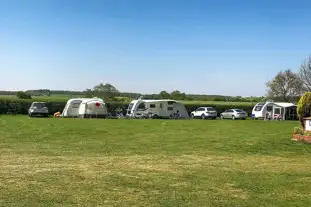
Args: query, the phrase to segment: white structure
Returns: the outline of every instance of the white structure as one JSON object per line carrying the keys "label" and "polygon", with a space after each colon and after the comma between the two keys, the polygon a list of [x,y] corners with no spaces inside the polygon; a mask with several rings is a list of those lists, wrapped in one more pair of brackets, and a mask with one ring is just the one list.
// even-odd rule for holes
{"label": "white structure", "polygon": [[304,118],[305,126],[305,131],[309,131],[310,133],[311,129],[311,117],[307,117],[309,118]]}
{"label": "white structure", "polygon": [[104,118],[107,116],[108,112],[106,105],[103,100],[93,99],[89,99],[91,100],[83,100],[80,105],[78,113],[78,116],[81,118]]}
{"label": "white structure", "polygon": [[184,105],[184,104],[181,103],[174,100],[167,99],[163,100],[153,100],[140,99],[136,100],[133,100],[129,105],[127,111],[127,116],[131,117],[135,117],[150,116],[161,118],[168,118],[174,116],[178,116],[181,118],[189,118],[189,115]]}
{"label": "white structure", "polygon": [[83,118],[92,117],[96,117],[101,118],[106,117],[107,113],[108,113],[106,105],[103,100],[104,99],[96,98],[75,98],[67,101],[67,103],[61,115],[63,117],[79,117]]}
{"label": "white structure", "polygon": [[254,107],[252,111],[252,116],[253,118],[258,119],[265,118],[267,114],[273,119],[277,119],[278,118],[284,120],[293,120],[297,119],[297,105],[293,104],[294,103],[278,102],[260,102],[262,103],[257,103]]}

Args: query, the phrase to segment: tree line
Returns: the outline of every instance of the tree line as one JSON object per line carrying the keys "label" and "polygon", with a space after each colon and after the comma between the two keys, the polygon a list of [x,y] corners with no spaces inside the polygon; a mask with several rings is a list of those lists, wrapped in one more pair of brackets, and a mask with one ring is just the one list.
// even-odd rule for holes
{"label": "tree line", "polygon": [[15,95],[21,99],[30,99],[35,96],[49,96],[56,95],[90,97],[101,97],[108,101],[116,101],[114,102],[122,101],[122,99],[136,99],[142,96],[146,99],[171,99],[178,100],[201,101],[217,101],[240,102],[256,102],[263,101],[265,97],[256,97],[228,96],[216,95],[194,94],[187,94],[178,90],[172,91],[173,92],[162,91],[157,94],[146,94],[126,92],[120,92],[116,87],[109,83],[101,83],[93,87],[93,88],[82,91],[77,91],[55,90],[44,89],[21,91],[0,91],[0,95]]}

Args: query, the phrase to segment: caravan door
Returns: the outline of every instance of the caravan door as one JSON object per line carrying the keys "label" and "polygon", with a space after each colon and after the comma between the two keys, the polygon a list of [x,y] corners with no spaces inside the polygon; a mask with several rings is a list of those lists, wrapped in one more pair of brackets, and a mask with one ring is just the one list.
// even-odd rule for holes
{"label": "caravan door", "polygon": [[160,117],[161,117],[165,116],[164,109],[164,104],[161,102],[159,102],[158,105],[158,112]]}

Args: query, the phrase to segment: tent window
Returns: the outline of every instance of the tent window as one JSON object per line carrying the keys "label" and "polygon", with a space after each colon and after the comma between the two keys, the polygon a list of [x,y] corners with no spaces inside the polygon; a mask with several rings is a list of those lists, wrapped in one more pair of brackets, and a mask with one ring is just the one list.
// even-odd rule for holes
{"label": "tent window", "polygon": [[72,106],[72,108],[79,108],[80,104],[81,103],[73,103]]}
{"label": "tent window", "polygon": [[273,108],[273,106],[267,106],[267,110],[268,112],[272,112]]}
{"label": "tent window", "polygon": [[281,114],[281,109],[279,108],[275,108],[274,113],[275,114]]}
{"label": "tent window", "polygon": [[150,104],[150,108],[155,108],[155,104]]}
{"label": "tent window", "polygon": [[137,110],[144,111],[146,109],[145,104],[146,103],[140,103],[138,107],[137,106]]}
{"label": "tent window", "polygon": [[171,111],[173,110],[173,107],[168,107],[168,110]]}

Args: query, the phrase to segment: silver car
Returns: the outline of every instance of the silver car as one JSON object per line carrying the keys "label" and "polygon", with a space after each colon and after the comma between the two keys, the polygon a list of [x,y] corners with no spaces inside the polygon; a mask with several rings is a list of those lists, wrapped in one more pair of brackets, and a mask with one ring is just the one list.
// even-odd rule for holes
{"label": "silver car", "polygon": [[28,110],[28,115],[31,117],[35,115],[39,115],[41,116],[48,117],[49,113],[47,106],[46,108],[46,103],[44,102],[33,102]]}
{"label": "silver car", "polygon": [[244,111],[240,109],[229,109],[224,112],[220,114],[220,118],[223,119],[233,119],[233,120],[237,119],[241,119],[245,120],[247,116],[247,113]]}

